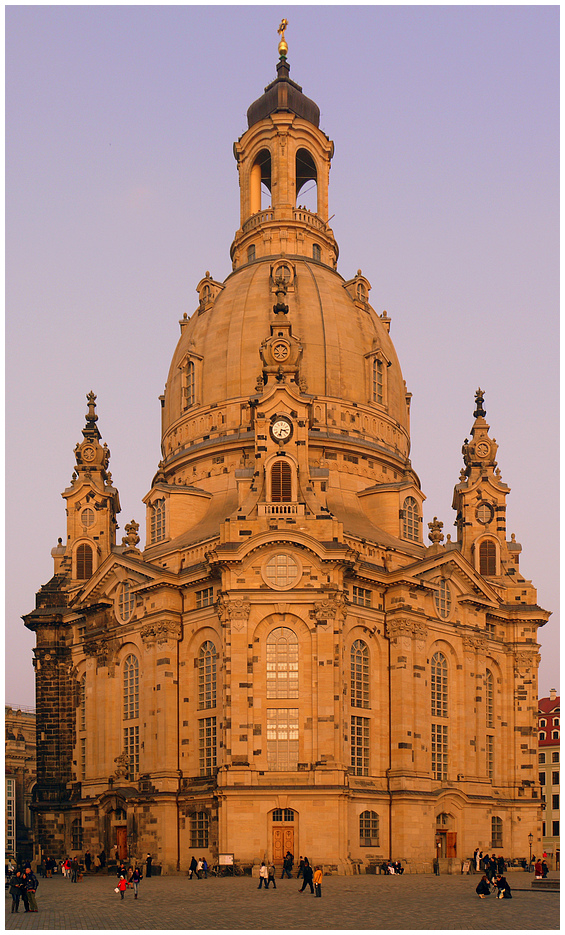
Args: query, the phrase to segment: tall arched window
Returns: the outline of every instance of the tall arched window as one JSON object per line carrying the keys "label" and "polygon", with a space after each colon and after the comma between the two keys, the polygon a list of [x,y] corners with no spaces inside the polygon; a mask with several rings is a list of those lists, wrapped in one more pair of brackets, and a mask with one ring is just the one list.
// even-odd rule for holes
{"label": "tall arched window", "polygon": [[491,832],[492,836],[491,845],[491,849],[501,849],[503,846],[503,826],[502,819],[498,816],[492,816],[491,821]]}
{"label": "tall arched window", "polygon": [[71,832],[71,849],[74,851],[82,851],[83,845],[83,831],[81,818],[77,818],[72,821]]}
{"label": "tall arched window", "polygon": [[274,463],[271,469],[271,502],[291,502],[292,498],[292,474],[289,462],[279,457]]}
{"label": "tall arched window", "polygon": [[384,380],[384,368],[383,361],[377,357],[373,358],[372,373],[372,400],[382,405],[384,396],[383,392]]}
{"label": "tall arched window", "polygon": [[431,667],[431,708],[432,718],[442,719],[431,723],[431,769],[433,778],[442,781],[447,780],[448,760],[448,724],[441,722],[448,717],[448,678],[447,659],[441,652],[437,652],[432,656]]}
{"label": "tall arched window", "polygon": [[200,709],[216,707],[217,692],[216,673],[216,649],[214,644],[210,641],[205,641],[200,648],[198,659],[198,706]]}
{"label": "tall arched window", "polygon": [[298,698],[298,639],[294,631],[286,627],[280,627],[271,631],[267,639],[266,651],[267,671],[267,698]]}
{"label": "tall arched window", "polygon": [[121,623],[127,623],[132,617],[135,606],[135,595],[132,590],[130,580],[125,580],[118,587],[117,604],[118,618]]}
{"label": "tall arched window", "polygon": [[[124,660],[123,679],[123,721],[136,721],[139,717],[139,662],[135,655],[131,654]],[[136,779],[139,773],[139,724],[129,724],[124,727],[123,736],[124,740],[123,749],[129,760],[129,779]]]}
{"label": "tall arched window", "polygon": [[80,679],[79,688],[79,730],[82,731],[86,730],[86,671]]}
{"label": "tall arched window", "polygon": [[369,708],[369,652],[367,644],[362,640],[357,640],[352,644],[351,651],[351,706]]}
{"label": "tall arched window", "polygon": [[431,669],[431,711],[432,717],[448,717],[448,678],[447,659],[441,652],[437,652],[432,656]]}
{"label": "tall arched window", "polygon": [[495,543],[491,540],[485,540],[480,543],[479,550],[479,568],[480,574],[487,576],[496,576],[496,548]]}
{"label": "tall arched window", "polygon": [[487,728],[492,728],[494,725],[494,712],[493,708],[494,704],[494,678],[492,672],[488,669],[486,670],[485,687],[485,698],[486,720],[486,724]]}
{"label": "tall arched window", "polygon": [[379,817],[377,813],[373,811],[367,810],[360,814],[359,819],[359,826],[360,846],[367,847],[379,847]]}
{"label": "tall arched window", "polygon": [[161,541],[165,538],[165,499],[157,499],[151,508],[151,540],[153,543]]}
{"label": "tall arched window", "polygon": [[[303,148],[297,150],[295,163],[296,181],[296,191],[297,199],[300,194],[302,206],[311,211],[316,213],[318,209],[317,198],[317,169],[313,158],[310,152]],[[308,194],[308,198],[304,197]]]}
{"label": "tall arched window", "polygon": [[403,537],[412,541],[418,541],[419,527],[419,519],[418,506],[416,500],[412,497],[407,497],[404,502],[402,514],[403,518]]}
{"label": "tall arched window", "polygon": [[185,397],[185,406],[188,407],[193,405],[195,401],[195,361],[189,360],[186,365],[186,374]]}
{"label": "tall arched window", "polygon": [[93,554],[91,546],[83,543],[78,546],[76,554],[76,578],[82,580],[86,580],[92,576],[93,568]]}

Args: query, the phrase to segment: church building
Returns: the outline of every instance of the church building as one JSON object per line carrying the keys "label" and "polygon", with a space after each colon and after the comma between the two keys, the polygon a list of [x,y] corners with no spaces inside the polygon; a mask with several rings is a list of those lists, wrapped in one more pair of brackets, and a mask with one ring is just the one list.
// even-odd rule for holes
{"label": "church building", "polygon": [[[86,420],[65,491],[66,535],[52,551],[54,571],[23,621],[36,635],[37,778],[34,809],[37,842],[42,852],[58,858],[87,850],[141,860],[149,852],[165,872],[187,871],[192,854],[250,865],[269,858],[280,864],[287,850],[342,874],[360,872],[384,858],[401,859],[411,871],[429,871],[436,856],[442,869],[457,872],[476,847],[510,856],[527,856],[530,831],[542,846],[537,733],[538,628],[550,618],[520,568],[521,546],[506,531],[506,503],[510,490],[502,478],[480,388],[469,404],[469,431],[453,496],[457,538],[445,537],[437,518],[423,529],[423,492],[410,458],[410,398],[390,334],[391,320],[369,304],[370,282],[360,271],[346,279],[337,270],[339,248],[329,224],[328,188],[334,145],[319,127],[319,108],[290,76],[283,22],[276,77],[247,111],[248,127],[234,146],[241,198],[240,225],[231,246],[232,271],[222,283],[207,273],[197,285],[198,305],[191,316],[184,315],[162,397],[162,457],[145,499],[145,548],[133,520],[117,542],[118,490],[109,469],[110,452],[100,433],[94,391],[88,394]],[[317,187],[317,209],[309,211],[298,203],[308,182]],[[271,192],[270,206],[261,208],[261,187]]]}

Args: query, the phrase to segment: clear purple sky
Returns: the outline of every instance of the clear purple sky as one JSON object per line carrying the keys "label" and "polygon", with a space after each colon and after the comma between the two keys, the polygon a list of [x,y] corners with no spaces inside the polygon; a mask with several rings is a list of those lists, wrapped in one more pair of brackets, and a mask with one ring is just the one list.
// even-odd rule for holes
{"label": "clear purple sky", "polygon": [[196,309],[196,285],[207,269],[220,281],[230,272],[229,247],[239,223],[239,187],[231,145],[246,129],[246,108],[275,76],[279,21],[287,15],[290,75],[321,108],[321,126],[336,144],[330,179],[330,215],[340,247],[339,271],[348,279],[360,268],[372,283],[371,303],[392,317],[391,331],[412,400],[412,462],[426,494],[424,524],[437,515],[454,537],[452,495],[462,465],[461,446],[473,423],[474,390],[481,385],[503,479],[510,487],[507,528],[522,544],[521,571],[537,586],[539,603],[554,614],[542,631],[541,693],[558,687],[559,525],[558,411],[559,7],[535,6],[291,6],[11,6],[6,7],[7,237],[6,575],[7,701],[33,706],[32,638],[19,617],[33,608],[35,591],[52,576],[51,549],[66,532],[63,490],[69,483],[91,388],[98,396],[99,428],[112,453],[110,467],[121,498],[120,532],[132,517],[144,527],[143,503],[160,457],[160,396],[179,332],[178,320]]}

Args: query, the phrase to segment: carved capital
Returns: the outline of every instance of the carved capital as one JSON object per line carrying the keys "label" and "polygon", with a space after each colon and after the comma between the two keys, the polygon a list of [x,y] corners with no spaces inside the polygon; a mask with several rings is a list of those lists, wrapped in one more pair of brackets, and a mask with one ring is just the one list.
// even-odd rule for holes
{"label": "carved capital", "polygon": [[465,652],[474,653],[474,652],[486,654],[488,647],[488,642],[486,638],[482,636],[467,636],[469,635],[463,637],[463,647]]}
{"label": "carved capital", "polygon": [[326,624],[330,621],[334,622],[338,616],[344,612],[346,601],[346,596],[341,591],[326,597],[321,601],[316,602],[309,613],[310,619],[315,620],[317,624],[322,625]]}
{"label": "carved capital", "polygon": [[412,637],[418,640],[426,640],[428,633],[428,629],[425,622],[418,620],[416,621],[409,618],[398,618],[391,620],[387,620],[386,627],[386,635],[391,639],[397,639],[400,637]]}
{"label": "carved capital", "polygon": [[243,629],[247,622],[249,617],[251,606],[250,601],[246,599],[229,599],[221,592],[216,603],[216,610],[221,621],[224,626],[230,624],[234,629],[239,630]]}
{"label": "carved capital", "polygon": [[515,652],[515,664],[516,668],[530,668],[538,665],[541,661],[541,657],[538,653],[530,651],[531,652]]}
{"label": "carved capital", "polygon": [[154,644],[162,644],[171,641],[177,641],[181,639],[182,633],[182,629],[181,624],[173,620],[161,620],[144,625],[140,630],[140,634],[144,643],[148,647]]}

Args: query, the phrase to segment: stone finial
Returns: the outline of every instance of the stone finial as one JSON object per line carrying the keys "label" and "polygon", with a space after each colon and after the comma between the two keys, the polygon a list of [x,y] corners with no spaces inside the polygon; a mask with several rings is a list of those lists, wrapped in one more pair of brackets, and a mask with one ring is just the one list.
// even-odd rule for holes
{"label": "stone finial", "polygon": [[138,552],[137,546],[140,540],[138,533],[139,528],[139,524],[133,520],[129,523],[125,524],[125,530],[127,534],[126,536],[122,538],[122,545],[126,547],[129,550],[133,550]]}
{"label": "stone finial", "polygon": [[444,537],[442,530],[443,526],[443,522],[438,521],[437,517],[434,517],[432,522],[428,523],[428,527],[430,531],[428,536],[430,540],[434,545],[439,544],[443,541]]}
{"label": "stone finial", "polygon": [[127,779],[130,767],[130,759],[127,753],[124,751],[114,759],[116,766],[113,776],[114,779]]}
{"label": "stone finial", "polygon": [[473,414],[475,418],[483,417],[486,416],[486,411],[483,406],[484,398],[484,391],[479,387],[476,392],[475,395],[476,408]]}

